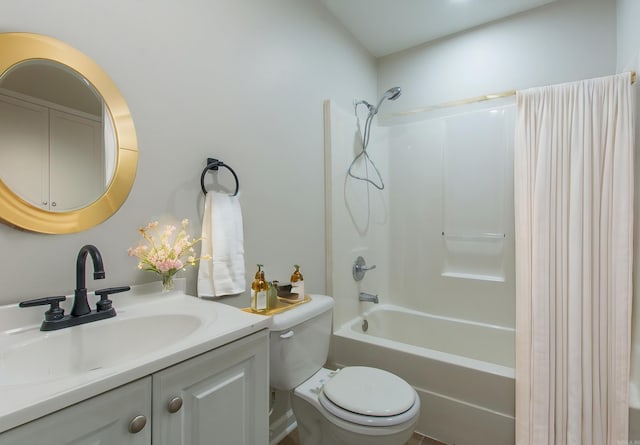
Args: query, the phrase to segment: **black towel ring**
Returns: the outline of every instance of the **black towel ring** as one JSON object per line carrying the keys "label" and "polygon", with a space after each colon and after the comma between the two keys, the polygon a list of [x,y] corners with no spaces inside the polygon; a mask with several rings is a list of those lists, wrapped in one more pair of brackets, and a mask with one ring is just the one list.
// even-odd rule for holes
{"label": "black towel ring", "polygon": [[204,184],[204,179],[207,172],[211,170],[214,171],[218,171],[219,167],[224,167],[230,171],[233,176],[235,180],[236,186],[235,192],[230,196],[237,196],[239,189],[239,181],[237,176],[233,169],[222,161],[212,158],[207,158],[207,164],[201,175],[201,187],[204,194],[206,195],[207,191]]}

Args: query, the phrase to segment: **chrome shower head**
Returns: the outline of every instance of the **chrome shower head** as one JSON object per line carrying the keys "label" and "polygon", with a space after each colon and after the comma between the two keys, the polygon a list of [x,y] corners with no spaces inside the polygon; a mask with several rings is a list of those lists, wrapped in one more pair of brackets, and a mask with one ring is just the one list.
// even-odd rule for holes
{"label": "chrome shower head", "polygon": [[377,106],[372,110],[370,107],[369,112],[374,114],[373,115],[377,114],[378,111],[382,103],[385,99],[391,100],[395,100],[401,95],[402,91],[400,87],[396,86],[389,89],[384,93]]}
{"label": "chrome shower head", "polygon": [[370,118],[371,118],[377,114],[380,106],[385,99],[390,100],[396,100],[400,96],[402,92],[400,87],[396,86],[391,88],[384,92],[377,106],[374,107],[373,105],[364,100],[354,101],[354,105],[357,109],[357,106],[362,104],[366,106],[368,110]]}
{"label": "chrome shower head", "polygon": [[383,97],[388,99],[389,100],[395,100],[401,95],[402,91],[400,87],[396,86],[389,89],[384,93]]}

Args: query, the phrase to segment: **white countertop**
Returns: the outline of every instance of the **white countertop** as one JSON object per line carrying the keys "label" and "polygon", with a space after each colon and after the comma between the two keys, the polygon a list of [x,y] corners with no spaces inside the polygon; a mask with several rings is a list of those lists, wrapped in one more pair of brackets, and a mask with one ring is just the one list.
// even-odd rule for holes
{"label": "white countertop", "polygon": [[[109,319],[49,332],[41,332],[39,328],[46,306],[18,308],[17,304],[0,306],[0,393],[0,433],[60,409],[117,387],[269,327],[272,318],[245,312],[231,306],[186,295],[182,289],[166,293],[159,293],[159,284],[153,283],[149,285],[134,286],[131,291],[110,296],[118,315]],[[153,316],[160,320],[164,316],[177,314],[193,317],[197,316],[199,320],[196,328],[183,338],[176,338],[152,351],[136,350],[137,345],[136,338],[143,340],[146,332],[135,332],[127,343],[122,345],[124,359],[111,365],[72,375],[61,375],[43,379],[33,378],[20,381],[14,377],[19,370],[8,369],[11,354],[30,343],[55,338],[53,336],[82,337],[84,331],[95,324]],[[40,369],[46,370],[50,360],[61,360],[60,355],[70,354],[66,351],[47,351],[33,369],[23,371],[32,374]],[[65,304],[68,308],[73,300],[73,296],[67,298]],[[95,297],[90,295],[91,306],[95,309]],[[183,283],[178,283],[178,287],[183,287]]]}

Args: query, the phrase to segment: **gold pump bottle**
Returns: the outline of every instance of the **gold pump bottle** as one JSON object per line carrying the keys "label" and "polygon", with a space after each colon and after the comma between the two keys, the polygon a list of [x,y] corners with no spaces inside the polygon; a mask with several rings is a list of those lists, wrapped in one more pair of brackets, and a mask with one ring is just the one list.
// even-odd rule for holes
{"label": "gold pump bottle", "polygon": [[258,263],[258,270],[255,275],[254,279],[251,286],[251,308],[253,312],[263,313],[267,311],[267,291],[268,287],[266,282],[264,272],[262,269],[263,265]]}
{"label": "gold pump bottle", "polygon": [[300,266],[296,264],[294,267],[295,269],[290,278],[290,281],[292,286],[291,293],[297,293],[298,295],[297,300],[303,300],[305,296],[304,291],[304,279],[302,274],[300,271]]}

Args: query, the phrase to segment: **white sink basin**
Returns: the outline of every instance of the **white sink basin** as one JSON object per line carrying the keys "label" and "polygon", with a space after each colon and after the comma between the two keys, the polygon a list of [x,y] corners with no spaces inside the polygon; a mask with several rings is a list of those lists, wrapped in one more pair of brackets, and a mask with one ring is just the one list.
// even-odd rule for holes
{"label": "white sink basin", "polygon": [[17,342],[8,348],[0,351],[0,386],[40,383],[86,373],[109,367],[167,347],[176,342],[182,340],[198,329],[203,323],[199,317],[189,314],[157,314],[128,318],[115,318],[45,333],[40,333],[34,338],[21,340],[17,334]]}
{"label": "white sink basin", "polygon": [[[180,288],[168,293],[158,293],[159,283],[133,286],[130,292],[120,294],[112,301],[117,313],[117,317],[53,331],[43,332],[39,330],[45,308],[19,308],[17,304],[0,306],[0,419],[0,433],[50,413],[146,376],[266,328],[270,325],[270,318],[244,312],[228,305],[188,296],[184,292],[184,278]],[[74,297],[69,296],[63,306],[68,313]],[[97,296],[90,294],[90,307],[95,307]]]}

